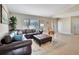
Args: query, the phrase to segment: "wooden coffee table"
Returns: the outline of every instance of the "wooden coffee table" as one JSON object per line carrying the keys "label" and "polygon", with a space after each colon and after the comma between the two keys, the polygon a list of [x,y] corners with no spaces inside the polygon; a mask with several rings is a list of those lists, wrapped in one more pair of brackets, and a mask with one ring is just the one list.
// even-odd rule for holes
{"label": "wooden coffee table", "polygon": [[51,42],[52,41],[52,37],[46,34],[41,34],[37,35],[33,35],[34,40],[39,44],[40,47],[41,45],[42,44],[47,42]]}

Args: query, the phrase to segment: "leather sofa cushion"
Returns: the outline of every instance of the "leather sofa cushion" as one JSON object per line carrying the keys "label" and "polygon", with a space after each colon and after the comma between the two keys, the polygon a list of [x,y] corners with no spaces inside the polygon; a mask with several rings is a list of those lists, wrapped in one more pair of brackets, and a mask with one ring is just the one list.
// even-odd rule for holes
{"label": "leather sofa cushion", "polygon": [[12,42],[12,40],[10,36],[9,35],[5,35],[3,39],[2,37],[1,43],[3,44],[7,44]]}
{"label": "leather sofa cushion", "polygon": [[27,55],[31,54],[31,47],[32,41],[30,40],[27,40],[23,41],[19,41],[8,44],[3,44],[5,45],[0,46],[0,55]]}
{"label": "leather sofa cushion", "polygon": [[32,51],[31,50],[31,46],[24,46],[26,47],[18,48],[13,50],[9,50],[0,52],[0,55],[30,55]]}
{"label": "leather sofa cushion", "polygon": [[8,44],[0,46],[0,51],[2,51],[14,49],[21,47],[28,46],[32,44],[32,41],[30,40],[27,40],[23,41],[19,41]]}
{"label": "leather sofa cushion", "polygon": [[27,34],[28,33],[33,33],[37,31],[34,29],[25,29],[25,33]]}

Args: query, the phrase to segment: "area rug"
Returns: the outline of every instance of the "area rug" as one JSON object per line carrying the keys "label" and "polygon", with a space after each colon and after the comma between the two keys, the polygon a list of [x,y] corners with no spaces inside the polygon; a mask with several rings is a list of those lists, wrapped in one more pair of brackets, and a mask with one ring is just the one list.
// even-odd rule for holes
{"label": "area rug", "polygon": [[[64,46],[64,43],[59,42],[61,41],[55,41],[57,40],[50,42],[48,42],[44,44],[43,43],[40,47],[34,40],[32,40],[33,44],[32,45],[32,54],[35,55],[45,55],[52,54],[53,51],[59,48]],[[51,53],[51,51],[52,51],[52,52]]]}

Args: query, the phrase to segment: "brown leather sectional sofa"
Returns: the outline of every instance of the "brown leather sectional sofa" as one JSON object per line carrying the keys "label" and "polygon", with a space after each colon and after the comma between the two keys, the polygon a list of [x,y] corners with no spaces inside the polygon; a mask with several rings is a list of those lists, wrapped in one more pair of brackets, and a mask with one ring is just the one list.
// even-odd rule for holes
{"label": "brown leather sectional sofa", "polygon": [[27,39],[32,38],[33,38],[33,35],[42,34],[44,32],[42,31],[37,31],[34,29],[24,29],[22,30],[18,29],[15,31],[20,31],[24,34],[27,34],[25,36]]}
{"label": "brown leather sectional sofa", "polygon": [[[19,31],[23,32],[21,33],[26,35],[24,35],[26,39],[27,40],[17,41],[12,41],[12,42],[9,40],[7,39],[13,39],[15,38],[10,38],[9,35],[11,32],[8,34],[6,35],[8,36],[4,36],[4,37],[0,42],[0,55],[30,55],[32,52],[32,47],[31,49],[32,42],[33,41],[28,39],[33,37],[31,36],[38,34],[42,34],[41,30],[40,32],[36,32],[36,30],[32,29],[28,29],[22,30],[18,29],[20,30],[15,30],[18,32]],[[6,42],[5,43],[5,41],[6,41]]]}
{"label": "brown leather sectional sofa", "polygon": [[[30,55],[32,51],[31,44],[32,46],[32,41],[27,39],[28,40],[17,41],[11,42],[7,41],[10,43],[2,44],[1,40],[2,41],[1,39],[0,44],[0,55]],[[8,38],[6,37],[4,38],[8,39],[9,37]]]}

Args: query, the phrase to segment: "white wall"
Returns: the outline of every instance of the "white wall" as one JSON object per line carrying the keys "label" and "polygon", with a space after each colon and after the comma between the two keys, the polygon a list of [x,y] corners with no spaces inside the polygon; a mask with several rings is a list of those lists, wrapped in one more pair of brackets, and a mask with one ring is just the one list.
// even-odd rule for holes
{"label": "white wall", "polygon": [[25,23],[24,25],[24,20],[28,18],[24,15],[12,13],[10,13],[10,18],[12,16],[16,16],[17,20],[17,23],[16,28],[18,29],[22,29],[26,27],[24,27]]}
{"label": "white wall", "polygon": [[[8,34],[9,27],[8,29],[8,24],[4,24],[0,23],[0,40],[7,32]],[[7,12],[8,14],[8,10],[6,6],[6,5],[3,5],[3,6]]]}
{"label": "white wall", "polygon": [[24,20],[33,19],[39,20],[41,21],[39,22],[44,24],[44,30],[47,31],[49,25],[50,28],[51,26],[51,22],[52,24],[54,19],[52,18],[43,17],[31,15],[24,14],[14,13],[10,13],[10,16],[16,16],[17,20],[17,23],[16,28],[19,29],[23,29],[27,28],[24,23]]}
{"label": "white wall", "polygon": [[71,18],[69,17],[65,18],[62,18],[58,20],[58,32],[61,33],[67,34],[71,34]]}
{"label": "white wall", "polygon": [[0,40],[7,32],[8,34],[8,29],[9,31],[8,26],[9,25],[4,24],[0,24]]}
{"label": "white wall", "polygon": [[72,22],[72,33],[75,34],[79,34],[79,16],[73,16],[72,18],[71,16]]}

